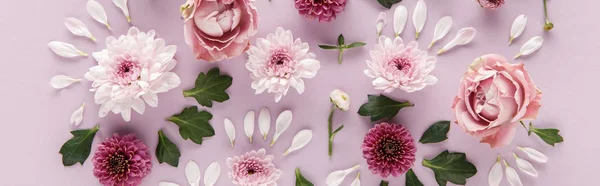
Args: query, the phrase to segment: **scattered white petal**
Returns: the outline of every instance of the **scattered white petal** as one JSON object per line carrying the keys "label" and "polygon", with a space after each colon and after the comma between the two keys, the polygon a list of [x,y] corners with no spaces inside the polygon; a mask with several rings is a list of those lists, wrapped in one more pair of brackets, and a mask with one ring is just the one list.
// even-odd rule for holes
{"label": "scattered white petal", "polygon": [[83,113],[85,105],[85,101],[77,110],[73,112],[70,119],[70,123],[76,126],[79,126],[81,124],[83,117]]}
{"label": "scattered white petal", "polygon": [[111,28],[108,22],[107,17],[105,10],[102,5],[95,0],[88,0],[87,5],[87,10],[91,17],[97,21],[105,25],[110,31],[111,29]]}
{"label": "scattered white petal", "polygon": [[276,129],[271,143],[270,146],[273,146],[274,144],[282,133],[289,127],[292,121],[293,114],[292,113],[290,110],[286,110],[281,113],[280,114],[276,120]]}
{"label": "scattered white petal", "polygon": [[514,21],[511,28],[510,34],[509,45],[513,42],[513,40],[520,36],[522,34],[526,27],[527,23],[527,18],[526,16],[522,14],[523,15],[519,15]]}
{"label": "scattered white petal", "polygon": [[546,156],[542,153],[532,148],[526,147],[518,147],[518,149],[524,152],[528,157],[537,162],[541,163],[545,163],[548,161],[548,157]]}
{"label": "scattered white petal", "polygon": [[384,12],[380,12],[377,19],[376,24],[377,37],[378,37],[382,34],[381,33],[387,22],[386,21],[387,14]]}
{"label": "scattered white petal", "polygon": [[244,124],[244,129],[245,133],[249,139],[252,144],[253,138],[254,129],[255,121],[255,115],[254,111],[250,111],[245,115]]}
{"label": "scattered white petal", "polygon": [[300,149],[307,145],[311,140],[313,136],[313,134],[312,130],[303,130],[299,132],[298,132],[295,137],[294,137],[291,145],[288,149],[284,154],[284,156],[292,152]]}
{"label": "scattered white petal", "polygon": [[200,182],[201,176],[200,170],[199,167],[194,161],[190,160],[187,164],[185,168],[185,173],[187,180],[190,185],[191,186],[198,186]]}
{"label": "scattered white petal", "polygon": [[84,52],[81,51],[71,44],[63,42],[57,41],[52,41],[48,43],[48,47],[55,53],[60,56],[69,58],[73,57],[82,56],[88,56],[88,54]]}
{"label": "scattered white petal", "polygon": [[516,170],[512,168],[507,164],[505,160],[503,160],[504,163],[506,168],[505,170],[507,179],[511,186],[523,186],[519,176],[516,171]]}
{"label": "scattered white petal", "polygon": [[344,180],[346,176],[358,168],[361,165],[357,165],[353,167],[348,169],[335,171],[329,174],[327,178],[326,179],[326,185],[329,186],[339,186]]}
{"label": "scattered white petal", "polygon": [[530,162],[527,161],[518,157],[514,152],[513,155],[514,156],[516,160],[517,166],[519,169],[527,174],[532,175],[530,176],[536,177],[538,176],[538,172],[537,171]]}
{"label": "scattered white petal", "polygon": [[408,16],[408,12],[406,7],[402,5],[398,5],[395,10],[394,13],[393,27],[394,27],[395,36],[398,37],[403,31],[407,22]]}
{"label": "scattered white petal", "polygon": [[350,186],[361,186],[360,177],[360,172],[358,172],[356,177],[353,182],[352,182]]}
{"label": "scattered white petal", "polygon": [[90,38],[92,41],[96,41],[96,39],[91,33],[87,27],[83,22],[78,19],[73,17],[70,17],[65,19],[65,25],[70,32],[77,36],[81,36]]}
{"label": "scattered white petal", "polygon": [[541,36],[535,36],[525,43],[521,48],[520,53],[515,56],[515,59],[521,56],[532,54],[534,52],[538,50],[542,47],[544,40]]}
{"label": "scattered white petal", "polygon": [[158,186],[180,186],[180,185],[175,183],[169,182],[160,182],[159,181]]}
{"label": "scattered white petal", "polygon": [[427,18],[427,6],[425,1],[423,0],[419,0],[417,3],[417,4],[413,13],[413,24],[415,28],[416,32],[415,37],[418,38],[426,22]]}
{"label": "scattered white petal", "polygon": [[125,16],[126,16],[127,22],[131,22],[131,21],[127,4],[128,1],[126,0],[112,0],[115,5],[122,10]]}
{"label": "scattered white petal", "polygon": [[227,118],[225,118],[224,121],[224,126],[227,136],[229,137],[232,148],[234,147],[235,135],[235,128],[232,122],[232,121]]}
{"label": "scattered white petal", "polygon": [[207,186],[214,186],[219,178],[221,173],[221,168],[219,163],[217,162],[212,162],[207,168],[205,172],[204,179],[204,185]]}
{"label": "scattered white petal", "polygon": [[496,162],[491,169],[489,174],[488,179],[489,186],[499,186],[502,180],[504,175],[503,174],[501,160],[501,159],[499,154]]}
{"label": "scattered white petal", "polygon": [[264,140],[268,139],[267,138],[268,133],[270,129],[271,121],[271,117],[268,108],[262,108],[259,114],[258,121],[259,128],[260,132],[263,137]]}
{"label": "scattered white petal", "polygon": [[428,49],[432,47],[435,43],[436,42],[446,36],[447,34],[450,30],[453,24],[453,22],[452,17],[448,16],[446,16],[442,18],[437,22],[434,33],[434,36],[431,42],[428,47]]}
{"label": "scattered white petal", "polygon": [[66,87],[72,84],[72,83],[79,82],[82,80],[80,79],[75,79],[68,76],[62,75],[56,75],[58,76],[54,76],[51,80],[51,86],[56,89],[61,89]]}
{"label": "scattered white petal", "polygon": [[476,34],[476,29],[472,27],[468,27],[460,30],[458,32],[454,39],[448,43],[441,49],[437,52],[438,55],[443,53],[455,47],[456,46],[464,45],[470,43],[474,38]]}

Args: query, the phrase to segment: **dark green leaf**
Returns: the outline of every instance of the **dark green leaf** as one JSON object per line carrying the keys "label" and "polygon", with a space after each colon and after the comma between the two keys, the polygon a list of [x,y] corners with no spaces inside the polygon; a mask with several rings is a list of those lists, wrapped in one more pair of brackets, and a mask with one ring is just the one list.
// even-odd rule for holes
{"label": "dark green leaf", "polygon": [[95,135],[99,129],[99,126],[95,126],[95,127],[91,129],[80,130],[76,130],[69,132],[74,136],[63,144],[59,152],[62,156],[62,162],[64,166],[72,166],[78,162],[82,165],[89,155],[91,150],[91,146]]}
{"label": "dark green leaf", "polygon": [[314,186],[313,183],[312,183],[305,178],[301,173],[299,169],[300,168],[296,168],[295,170],[296,180],[296,186]]}
{"label": "dark green leaf", "polygon": [[324,45],[318,45],[320,48],[325,49],[339,49],[339,47],[338,46]]}
{"label": "dark green leaf", "polygon": [[191,89],[183,91],[184,97],[194,97],[197,101],[200,104],[207,107],[212,107],[212,101],[223,102],[230,99],[229,95],[224,91],[232,85],[232,77],[225,75],[220,75],[220,70],[216,67],[210,70],[205,74],[201,72],[195,82],[195,87]]}
{"label": "dark green leaf", "polygon": [[436,143],[441,142],[447,139],[447,133],[449,132],[450,126],[450,121],[445,120],[447,121],[439,121],[430,126],[424,133],[422,137],[420,138],[419,142],[424,144],[431,143]]}
{"label": "dark green leaf", "polygon": [[390,9],[392,6],[393,5],[402,1],[403,0],[378,0],[379,3],[386,8]]}
{"label": "dark green leaf", "polygon": [[553,146],[557,143],[560,143],[564,141],[563,137],[559,134],[560,130],[552,128],[537,128],[531,127],[530,130],[531,131],[537,135],[546,143]]}
{"label": "dark green leaf", "polygon": [[455,153],[457,152],[450,153],[446,150],[438,155],[434,158],[430,160],[425,159],[422,161],[422,165],[429,168],[433,170],[437,183],[441,186],[445,186],[449,182],[460,185],[466,185],[466,179],[471,177],[475,175],[477,171],[476,167],[466,159],[466,155],[463,153]]}
{"label": "dark green leaf", "polygon": [[198,112],[198,108],[196,106],[192,106],[184,109],[179,115],[174,115],[166,120],[173,122],[179,126],[179,132],[183,139],[191,139],[195,143],[202,144],[202,138],[207,137],[214,136],[215,132],[212,126],[208,122],[213,116],[208,112],[204,111]]}
{"label": "dark green leaf", "polygon": [[170,165],[174,167],[178,166],[179,159],[181,155],[180,151],[177,146],[170,141],[166,135],[165,136],[163,132],[161,129],[158,133],[158,143],[155,154],[159,163],[161,163],[165,162]]}
{"label": "dark green leaf", "polygon": [[377,121],[381,119],[386,118],[390,120],[395,116],[396,116],[399,110],[406,107],[411,107],[415,105],[407,101],[405,102],[399,102],[391,99],[383,95],[378,96],[374,95],[368,95],[368,102],[362,105],[359,109],[358,113],[362,116],[370,116],[371,122]]}
{"label": "dark green leaf", "polygon": [[357,47],[361,47],[366,45],[366,43],[360,42],[353,42],[355,43],[351,43],[351,44],[346,46],[346,48],[349,48],[347,49]]}
{"label": "dark green leaf", "polygon": [[344,46],[345,43],[344,38],[344,37],[341,33],[338,37],[338,45],[340,46]]}
{"label": "dark green leaf", "polygon": [[380,186],[388,186],[389,184],[389,182],[384,180],[383,179],[380,183]]}
{"label": "dark green leaf", "polygon": [[412,169],[408,169],[410,170],[406,173],[406,179],[405,186],[424,186],[420,181]]}

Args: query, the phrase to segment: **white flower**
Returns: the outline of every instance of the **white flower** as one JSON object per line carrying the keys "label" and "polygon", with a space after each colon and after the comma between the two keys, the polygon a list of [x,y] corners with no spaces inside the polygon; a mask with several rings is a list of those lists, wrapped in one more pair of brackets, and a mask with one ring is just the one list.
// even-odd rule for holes
{"label": "white flower", "polygon": [[120,114],[125,121],[130,121],[131,108],[143,115],[145,108],[145,104],[155,108],[158,104],[157,94],[166,92],[176,87],[180,84],[180,79],[175,73],[170,72],[175,66],[177,62],[173,57],[176,51],[176,46],[172,45],[166,46],[164,39],[155,39],[155,31],[152,30],[146,33],[140,32],[137,28],[132,27],[127,34],[116,38],[111,36],[106,39],[107,48],[101,51],[93,53],[93,56],[99,65],[91,67],[85,75],[86,80],[93,81],[91,91],[94,92],[95,103],[101,105],[99,112],[100,117],[106,116],[110,110],[115,114]]}
{"label": "white flower", "polygon": [[283,96],[287,94],[290,86],[296,89],[299,94],[303,93],[305,89],[303,78],[313,78],[317,73],[320,68],[320,62],[315,59],[315,54],[309,52],[309,45],[303,42],[299,39],[294,39],[291,31],[278,27],[275,33],[268,34],[266,38],[259,38],[256,42],[256,46],[250,46],[248,52],[249,58],[246,64],[246,68],[251,72],[250,76],[253,80],[251,87],[256,90],[256,94],[260,94],[266,90],[270,93],[274,93],[276,102],[280,101]]}
{"label": "white flower", "polygon": [[331,92],[330,97],[331,102],[335,104],[336,107],[343,111],[347,111],[349,109],[350,103],[350,98],[348,94],[338,89],[335,89],[335,90]]}

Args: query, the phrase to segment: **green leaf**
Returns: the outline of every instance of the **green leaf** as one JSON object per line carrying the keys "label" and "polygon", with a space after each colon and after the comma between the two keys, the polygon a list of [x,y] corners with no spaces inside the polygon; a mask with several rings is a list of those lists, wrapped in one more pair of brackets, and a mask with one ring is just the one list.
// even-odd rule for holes
{"label": "green leaf", "polygon": [[564,141],[563,137],[559,134],[560,130],[552,128],[539,128],[531,127],[530,130],[531,131],[537,135],[546,143],[553,146],[557,143],[560,143]]}
{"label": "green leaf", "polygon": [[76,130],[69,132],[74,136],[63,144],[59,152],[62,156],[62,162],[64,166],[72,166],[78,162],[82,165],[89,155],[91,150],[91,146],[96,133],[99,129],[99,125],[97,125],[91,129],[80,130]]}
{"label": "green leaf", "polygon": [[335,130],[334,129],[334,133],[333,131],[332,134],[331,138],[332,138],[339,132],[344,128],[344,125],[342,125]]}
{"label": "green leaf", "polygon": [[314,186],[313,183],[312,183],[305,178],[301,173],[299,169],[300,168],[296,168],[295,170],[296,180],[296,186]]}
{"label": "green leaf", "polygon": [[179,126],[179,132],[183,139],[191,139],[195,143],[202,144],[203,137],[207,137],[214,136],[215,132],[212,126],[207,122],[213,118],[211,113],[204,111],[198,112],[198,108],[196,106],[192,106],[184,109],[180,114],[171,117],[166,120],[173,122]]}
{"label": "green leaf", "polygon": [[324,45],[318,45],[320,48],[325,49],[339,49],[339,47],[338,46]]}
{"label": "green leaf", "polygon": [[378,96],[374,95],[368,95],[368,102],[362,105],[359,109],[358,113],[362,116],[370,116],[370,121],[372,122],[377,121],[381,119],[386,118],[390,120],[395,116],[396,116],[399,110],[406,107],[411,107],[415,105],[407,101],[405,102],[399,102],[391,99],[383,95]]}
{"label": "green leaf", "polygon": [[378,0],[379,3],[386,8],[390,9],[392,6],[393,5],[402,1],[403,0]]}
{"label": "green leaf", "polygon": [[344,38],[344,37],[341,33],[338,37],[338,45],[340,46],[344,46],[345,43]]}
{"label": "green leaf", "polygon": [[439,121],[430,126],[424,133],[422,137],[420,138],[419,142],[424,144],[431,143],[436,143],[444,141],[444,140],[448,139],[447,134],[449,132],[450,126],[450,121],[445,120],[447,121]]}
{"label": "green leaf", "polygon": [[460,185],[466,185],[466,179],[471,177],[475,175],[477,171],[476,167],[466,159],[466,155],[463,153],[455,153],[457,152],[450,153],[446,150],[438,155],[434,158],[430,160],[425,159],[422,161],[422,165],[429,168],[433,170],[437,183],[441,186],[445,186],[449,182]]}
{"label": "green leaf", "polygon": [[349,49],[350,48],[361,47],[366,45],[366,43],[360,42],[353,42],[355,43],[351,43],[351,44],[346,46],[345,48]]}
{"label": "green leaf", "polygon": [[389,184],[389,182],[384,180],[383,179],[380,183],[380,186],[388,186]]}
{"label": "green leaf", "polygon": [[410,170],[406,173],[406,179],[405,186],[424,186],[420,181],[412,169],[408,169]]}
{"label": "green leaf", "polygon": [[173,143],[169,140],[167,136],[165,135],[164,134],[162,130],[159,130],[158,135],[158,143],[155,154],[159,163],[161,163],[165,162],[170,165],[174,167],[178,166],[179,159],[181,155],[179,148]]}
{"label": "green leaf", "polygon": [[220,75],[220,71],[218,67],[216,67],[210,70],[205,74],[201,72],[195,82],[195,87],[191,89],[183,91],[184,97],[194,97],[200,105],[208,107],[212,107],[212,101],[223,102],[230,99],[229,95],[224,91],[232,85],[232,77],[227,75]]}

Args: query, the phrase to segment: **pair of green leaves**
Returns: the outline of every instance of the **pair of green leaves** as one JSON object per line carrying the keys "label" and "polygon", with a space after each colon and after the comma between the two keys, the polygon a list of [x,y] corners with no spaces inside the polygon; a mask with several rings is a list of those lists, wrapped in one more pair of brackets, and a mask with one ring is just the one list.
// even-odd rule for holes
{"label": "pair of green leaves", "polygon": [[329,45],[318,45],[320,48],[328,50],[336,49],[339,50],[338,61],[339,64],[342,64],[343,56],[343,52],[347,49],[358,47],[361,47],[366,45],[366,43],[360,42],[355,42],[348,45],[345,45],[345,40],[343,35],[341,33],[338,37],[338,44],[337,46]]}
{"label": "pair of green leaves", "polygon": [[91,151],[91,146],[96,133],[99,129],[98,125],[91,129],[77,130],[69,132],[74,136],[63,144],[59,152],[62,156],[62,162],[64,166],[71,166],[77,163],[83,165],[84,161],[88,158]]}
{"label": "pair of green leaves", "polygon": [[529,130],[521,120],[520,122],[522,125],[528,132],[529,137],[532,133],[534,133],[538,136],[546,143],[552,146],[553,146],[557,143],[560,143],[564,141],[563,137],[559,134],[560,130],[552,128],[537,128],[533,127],[532,122],[529,123]]}
{"label": "pair of green leaves", "polygon": [[403,0],[377,0],[380,4],[386,8],[390,9],[392,6],[393,5],[402,1]]}
{"label": "pair of green leaves", "polygon": [[396,116],[400,109],[407,107],[412,107],[415,105],[407,101],[403,102],[399,102],[389,98],[383,95],[368,95],[368,102],[362,105],[359,109],[358,114],[362,116],[370,116],[370,121],[373,122],[377,121],[381,119],[386,118],[389,120]]}
{"label": "pair of green leaves", "polygon": [[303,176],[300,171],[299,168],[296,168],[295,170],[296,180],[296,184],[294,185],[299,186],[314,186],[313,183],[312,183]]}

